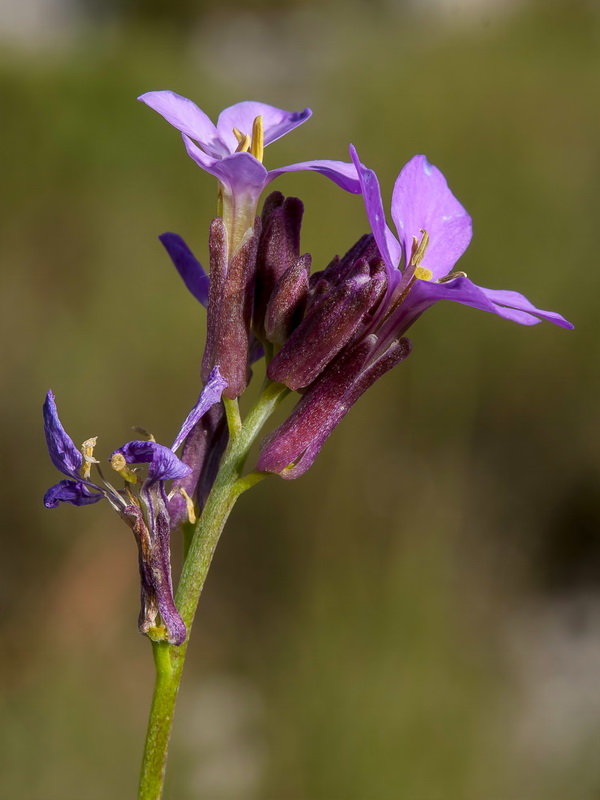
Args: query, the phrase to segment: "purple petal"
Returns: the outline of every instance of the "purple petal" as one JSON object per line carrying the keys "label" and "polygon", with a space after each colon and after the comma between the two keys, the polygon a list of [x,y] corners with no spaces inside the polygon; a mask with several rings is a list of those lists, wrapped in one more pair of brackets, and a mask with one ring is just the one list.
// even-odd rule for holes
{"label": "purple petal", "polygon": [[365,167],[360,161],[355,148],[351,144],[350,151],[359,178],[367,215],[374,237],[387,270],[391,290],[399,281],[401,276],[398,268],[401,260],[401,247],[386,223],[379,183],[375,172]]}
{"label": "purple petal", "polygon": [[257,202],[259,196],[268,181],[268,174],[266,168],[253,156],[249,152],[234,153],[219,160],[206,156],[185,134],[183,138],[189,156],[202,168],[223,182],[231,192],[238,196],[249,195],[253,202]]}
{"label": "purple petal", "polygon": [[260,194],[268,182],[268,173],[265,167],[253,156],[246,151],[228,156],[213,164],[209,171],[228,187],[236,195],[249,195],[256,203]]}
{"label": "purple petal", "polygon": [[44,428],[48,450],[53,464],[62,473],[70,477],[78,478],[83,461],[83,456],[64,429],[58,415],[54,394],[49,389],[43,406]]}
{"label": "purple petal", "polygon": [[223,390],[227,387],[227,382],[221,375],[219,371],[219,367],[215,366],[212,370],[195,406],[190,412],[186,418],[172,446],[172,451],[176,451],[202,416],[216,403],[220,401]]}
{"label": "purple petal", "polygon": [[315,171],[325,176],[342,188],[351,193],[360,193],[361,188],[354,165],[350,163],[334,160],[314,160],[310,161],[306,161],[275,169],[269,171],[269,182],[281,174],[298,171]]}
{"label": "purple petal", "polygon": [[299,112],[289,112],[263,103],[252,101],[243,101],[223,110],[219,116],[217,124],[217,128],[220,138],[229,146],[229,151],[233,153],[238,145],[238,141],[233,131],[234,127],[251,137],[253,122],[258,115],[262,116],[265,146],[275,141],[303,123],[312,115],[312,111],[307,108]]}
{"label": "purple petal", "polygon": [[409,258],[412,250],[413,237],[422,238],[421,230],[428,231],[429,243],[420,266],[432,271],[434,281],[447,275],[467,248],[472,236],[471,218],[450,190],[443,174],[422,155],[417,155],[410,160],[401,171],[395,183],[392,198],[391,213],[407,258]]}
{"label": "purple petal", "polygon": [[178,234],[166,232],[158,237],[184,282],[186,287],[195,298],[206,308],[208,300],[209,278],[199,261],[195,257],[183,239]]}
{"label": "purple petal", "polygon": [[542,319],[567,329],[573,329],[574,325],[568,321],[561,315],[555,312],[542,310],[536,307],[523,295],[517,292],[508,290],[494,290],[481,287],[478,287],[495,306],[503,306],[507,309],[516,309],[522,312],[534,314]]}
{"label": "purple petal", "polygon": [[249,350],[249,364],[254,364],[255,363],[264,357],[264,348],[262,344],[255,336],[251,331],[250,335]]}
{"label": "purple petal", "polygon": [[49,488],[44,497],[44,504],[46,508],[54,508],[58,506],[60,502],[67,502],[77,506],[81,506],[95,503],[103,498],[103,494],[99,492],[92,492],[87,485],[79,481],[67,480],[62,480],[57,484]]}
{"label": "purple petal", "polygon": [[219,158],[226,155],[229,151],[219,137],[217,129],[207,115],[190,100],[171,91],[152,91],[141,95],[138,99],[156,111],[178,130],[199,142],[207,153],[215,158]]}
{"label": "purple petal", "polygon": [[128,464],[134,464],[149,463],[147,483],[151,484],[160,481],[182,478],[190,474],[191,469],[176,456],[171,449],[152,441],[140,440],[135,440],[127,443],[112,454],[119,453],[123,456]]}
{"label": "purple petal", "polygon": [[535,307],[521,294],[508,291],[489,290],[478,286],[466,277],[458,277],[445,283],[438,283],[421,280],[416,280],[407,297],[399,307],[396,313],[390,318],[389,325],[396,333],[405,331],[428,307],[441,300],[450,300],[492,313],[523,325],[536,325],[543,319],[565,328],[574,327],[559,314],[542,310]]}

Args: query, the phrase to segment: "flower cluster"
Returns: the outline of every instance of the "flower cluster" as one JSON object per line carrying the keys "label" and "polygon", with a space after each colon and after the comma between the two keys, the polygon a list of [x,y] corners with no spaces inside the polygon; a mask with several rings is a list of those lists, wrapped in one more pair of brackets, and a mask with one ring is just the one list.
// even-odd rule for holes
{"label": "flower cluster", "polygon": [[[258,102],[242,102],[224,110],[215,125],[193,102],[170,91],[157,91],[139,97],[181,132],[187,152],[196,164],[218,179],[218,213],[209,230],[210,272],[208,276],[180,235],[165,233],[160,239],[189,291],[207,310],[207,336],[200,372],[205,387],[170,449],[146,439],[129,442],[111,454],[110,465],[123,481],[119,490],[106,480],[93,454],[95,439],[88,439],[78,451],[59,421],[52,393],[48,394],[43,410],[51,461],[67,478],[46,492],[45,506],[56,507],[61,501],[83,506],[106,498],[133,531],[138,545],[142,595],[140,630],[152,637],[181,645],[187,633],[173,601],[169,549],[170,532],[201,511],[217,475],[229,435],[223,401],[235,401],[247,388],[253,363],[265,357],[267,382],[300,395],[288,418],[263,440],[256,470],[295,479],[313,464],[326,439],[362,394],[380,377],[411,354],[411,344],[405,335],[422,313],[440,300],[452,300],[528,326],[544,320],[568,329],[573,326],[557,313],[538,309],[518,292],[481,288],[454,267],[471,242],[471,218],[450,190],[442,173],[419,154],[406,163],[395,182],[390,209],[397,236],[388,226],[376,174],[362,164],[355,149],[350,147],[351,161],[313,160],[268,170],[263,163],[265,147],[308,120],[311,111],[289,112]],[[341,257],[335,256],[323,270],[311,272],[312,256],[301,251],[302,202],[273,191],[264,202],[260,216],[256,214],[261,193],[278,175],[301,170],[317,171],[348,192],[362,195],[370,229]],[[98,470],[99,480],[90,481],[92,464]],[[140,476],[139,464],[148,465],[145,477]],[[183,445],[181,460],[174,452]]]}

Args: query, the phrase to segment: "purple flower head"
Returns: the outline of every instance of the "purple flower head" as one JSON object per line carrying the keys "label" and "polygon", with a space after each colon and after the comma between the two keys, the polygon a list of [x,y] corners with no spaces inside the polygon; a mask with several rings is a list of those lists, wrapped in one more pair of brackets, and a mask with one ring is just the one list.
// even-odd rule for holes
{"label": "purple flower head", "polygon": [[[451,271],[468,246],[472,233],[470,216],[452,194],[442,173],[422,156],[416,156],[403,168],[394,186],[391,213],[398,234],[397,238],[387,225],[377,177],[361,163],[353,147],[350,153],[357,169],[372,234],[361,238],[342,259],[337,258],[322,272],[312,276],[305,316],[268,366],[268,377],[304,393],[287,421],[264,441],[257,468],[293,479],[308,469],[332,430],[366,389],[410,353],[410,343],[402,336],[426,309],[439,300],[451,300],[496,314],[522,324],[533,325],[544,319],[565,328],[574,327],[559,314],[538,309],[518,292],[485,289],[471,282],[464,273]],[[364,303],[357,302],[362,292]]]}
{"label": "purple flower head", "polygon": [[349,192],[358,193],[360,189],[354,166],[349,163],[330,160],[318,160],[306,161],[270,170],[263,165],[264,148],[305,122],[313,114],[309,108],[299,112],[290,112],[262,103],[247,100],[222,110],[215,125],[204,112],[190,100],[170,91],[152,91],[141,95],[138,99],[156,111],[182,133],[186,149],[191,158],[203,169],[216,177],[220,182],[223,199],[223,218],[228,230],[230,251],[232,255],[247,229],[252,227],[260,194],[273,179],[286,172],[309,170],[321,173]]}
{"label": "purple flower head", "polygon": [[[176,456],[175,452],[213,406],[219,402],[226,383],[215,366],[195,405],[186,418],[171,448],[151,440],[132,440],[113,452],[110,459],[111,468],[125,481],[122,489],[116,489],[104,476],[93,453],[97,438],[88,439],[79,451],[60,423],[53,393],[49,390],[43,408],[45,432],[51,459],[56,468],[69,478],[49,488],[44,498],[46,508],[55,508],[61,501],[84,506],[105,498],[133,531],[138,547],[138,557],[141,582],[141,607],[139,619],[139,630],[154,640],[164,640],[180,646],[186,639],[186,629],[173,600],[170,560],[170,532],[172,527],[166,481],[174,481],[172,495],[177,492],[191,512],[193,502],[179,483],[191,474],[194,469]],[[98,482],[90,480],[92,464],[98,467]],[[147,466],[145,478],[139,471],[139,464]]]}

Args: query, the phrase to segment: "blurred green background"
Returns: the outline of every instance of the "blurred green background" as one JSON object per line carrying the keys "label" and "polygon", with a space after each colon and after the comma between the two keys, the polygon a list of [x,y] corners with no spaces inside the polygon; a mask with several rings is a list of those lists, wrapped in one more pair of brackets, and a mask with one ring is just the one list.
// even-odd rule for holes
{"label": "blurred green background", "polygon": [[[182,287],[156,237],[168,229],[182,234],[205,263],[207,228],[215,206],[214,182],[187,158],[177,132],[134,98],[145,90],[169,88],[193,99],[213,117],[225,106],[249,97],[291,109],[313,107],[311,121],[267,150],[268,167],[311,158],[346,158],[349,141],[379,174],[386,197],[404,161],[421,151],[440,167],[474,220],[474,241],[459,266],[483,286],[514,289],[575,322],[574,333],[544,324],[526,329],[466,307],[439,304],[412,329],[413,355],[369,392],[337,430],[308,474],[294,483],[270,478],[240,500],[222,540],[201,603],[178,707],[166,796],[174,800],[585,800],[600,797],[600,661],[599,346],[600,110],[600,16],[596,3],[332,3],[145,3],[40,4],[3,1],[0,66],[0,256],[2,264],[2,509],[0,794],[12,800],[99,800],[134,796],[153,675],[149,643],[136,632],[139,590],[134,539],[108,507],[43,509],[41,495],[58,478],[45,451],[40,412],[45,390],[54,388],[64,423],[76,442],[98,434],[100,458],[129,438],[131,425],[143,425],[163,441],[171,439],[198,392],[204,316]],[[303,246],[321,267],[367,229],[362,202],[314,173],[280,178],[274,188],[302,197],[306,205]],[[17,26],[15,12],[34,8]]]}

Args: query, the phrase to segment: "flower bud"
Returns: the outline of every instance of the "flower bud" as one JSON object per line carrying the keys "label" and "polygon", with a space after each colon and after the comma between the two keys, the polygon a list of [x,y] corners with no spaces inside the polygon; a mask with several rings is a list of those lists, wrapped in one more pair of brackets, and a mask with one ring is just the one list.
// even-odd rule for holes
{"label": "flower bud", "polygon": [[270,297],[265,318],[265,328],[266,338],[271,342],[277,345],[282,346],[302,319],[306,305],[311,262],[311,257],[308,253],[298,259],[282,276],[277,283]]}
{"label": "flower bud", "polygon": [[370,264],[360,259],[341,283],[323,296],[322,300],[316,304],[290,336],[286,344],[270,363],[267,373],[271,380],[278,381],[295,390],[309,385],[345,346],[359,330],[370,310],[377,306],[386,289],[386,273],[381,261],[375,260]]}
{"label": "flower bud", "polygon": [[264,441],[258,461],[257,470],[276,473],[287,479],[299,477],[311,466],[329,435],[363,393],[382,375],[409,355],[411,348],[409,339],[394,340],[382,354],[376,354],[379,344],[376,335],[372,334],[342,352],[307,390],[297,404],[289,418]]}
{"label": "flower bud", "polygon": [[299,255],[301,225],[304,207],[299,199],[292,197],[285,198],[280,192],[273,192],[265,201],[262,214],[262,230],[258,247],[253,323],[253,328],[258,338],[264,341],[265,335],[265,317],[269,301],[276,285],[286,271],[297,262]]}

